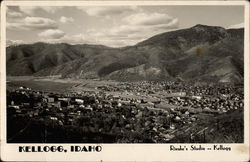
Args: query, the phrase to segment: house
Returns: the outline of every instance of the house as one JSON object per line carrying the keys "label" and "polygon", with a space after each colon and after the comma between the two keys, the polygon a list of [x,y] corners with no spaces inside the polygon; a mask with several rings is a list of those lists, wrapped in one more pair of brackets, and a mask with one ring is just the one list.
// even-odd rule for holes
{"label": "house", "polygon": [[112,97],[116,100],[120,99],[120,96],[116,95],[115,95]]}
{"label": "house", "polygon": [[186,95],[186,92],[174,92],[170,94],[172,97],[186,97],[187,93]]}
{"label": "house", "polygon": [[58,122],[59,125],[63,126],[64,125],[62,121],[60,119]]}
{"label": "house", "polygon": [[89,104],[88,106],[83,108],[86,110],[88,110],[92,111],[93,110],[92,106],[91,108]]}
{"label": "house", "polygon": [[162,102],[159,100],[154,100],[156,101],[152,101],[152,103],[156,104],[160,104]]}
{"label": "house", "polygon": [[175,125],[174,124],[170,124],[170,129],[174,130],[175,129]]}
{"label": "house", "polygon": [[129,105],[131,103],[130,100],[122,100],[120,101],[122,105]]}
{"label": "house", "polygon": [[61,101],[65,101],[66,102],[70,101],[70,98],[63,97],[59,97],[58,100]]}
{"label": "house", "polygon": [[74,123],[74,120],[71,118],[68,119],[68,124],[71,125],[75,124]]}
{"label": "house", "polygon": [[35,110],[33,113],[34,116],[38,116],[39,114],[39,110]]}
{"label": "house", "polygon": [[48,97],[47,100],[47,102],[51,103],[55,101],[54,97]]}
{"label": "house", "polygon": [[64,113],[57,113],[56,115],[58,119],[63,119],[65,117]]}
{"label": "house", "polygon": [[75,105],[68,105],[67,108],[71,109],[75,108]]}
{"label": "house", "polygon": [[151,102],[146,102],[148,103],[140,104],[140,106],[145,107],[154,107],[155,104]]}
{"label": "house", "polygon": [[9,108],[21,109],[20,108],[20,106],[16,105],[11,106]]}
{"label": "house", "polygon": [[41,107],[42,105],[42,103],[41,102],[37,102],[35,105],[38,107]]}
{"label": "house", "polygon": [[192,96],[191,98],[194,99],[199,100],[203,97],[199,96]]}
{"label": "house", "polygon": [[48,101],[48,99],[46,98],[42,98],[42,102],[47,103]]}
{"label": "house", "polygon": [[81,111],[77,111],[77,115],[80,116],[81,115]]}
{"label": "house", "polygon": [[26,107],[30,106],[30,103],[22,103],[23,106]]}
{"label": "house", "polygon": [[85,108],[85,106],[83,105],[79,105],[79,108]]}
{"label": "house", "polygon": [[50,119],[53,120],[57,121],[59,119],[56,117],[50,116]]}
{"label": "house", "polygon": [[62,107],[61,106],[61,101],[56,101],[58,102],[55,102],[54,106],[58,108]]}
{"label": "house", "polygon": [[122,105],[120,102],[116,105],[119,107],[123,106]]}
{"label": "house", "polygon": [[76,97],[75,101],[79,104],[83,104],[84,102],[85,101],[81,99],[77,99]]}

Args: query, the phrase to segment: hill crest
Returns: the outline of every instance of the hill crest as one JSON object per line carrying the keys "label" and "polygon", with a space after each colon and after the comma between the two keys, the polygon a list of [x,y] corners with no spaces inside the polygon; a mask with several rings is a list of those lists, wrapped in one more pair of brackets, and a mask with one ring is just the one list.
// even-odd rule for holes
{"label": "hill crest", "polygon": [[[100,45],[93,45],[83,44],[71,45],[66,43],[52,44],[38,42],[33,44],[29,44],[10,46],[6,48],[6,53],[7,75],[30,75],[39,76],[60,75],[64,77],[89,78],[119,79],[123,81],[138,80],[156,80],[161,79],[163,80],[174,79],[178,76],[186,80],[191,80],[196,79],[220,81],[227,76],[231,76],[226,79],[229,82],[242,81],[244,67],[243,60],[244,29],[225,29],[221,27],[216,27],[198,24],[193,27],[159,34],[139,43],[135,45],[121,48],[113,48]],[[230,73],[225,76],[225,74],[215,72],[219,68]],[[232,64],[226,63],[228,57],[230,57]]]}

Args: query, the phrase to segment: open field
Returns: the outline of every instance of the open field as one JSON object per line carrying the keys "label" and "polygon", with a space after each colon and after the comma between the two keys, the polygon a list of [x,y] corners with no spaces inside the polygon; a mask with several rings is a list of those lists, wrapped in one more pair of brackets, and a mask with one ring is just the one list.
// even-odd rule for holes
{"label": "open field", "polygon": [[81,79],[61,79],[57,78],[43,77],[22,76],[20,77],[7,77],[7,84],[8,88],[17,88],[21,86],[29,87],[30,88],[34,90],[41,91],[53,92],[58,93],[56,92],[76,91],[84,91],[82,90],[96,91],[95,87],[100,85],[115,84],[117,83],[113,81],[109,82],[105,81],[100,81]]}

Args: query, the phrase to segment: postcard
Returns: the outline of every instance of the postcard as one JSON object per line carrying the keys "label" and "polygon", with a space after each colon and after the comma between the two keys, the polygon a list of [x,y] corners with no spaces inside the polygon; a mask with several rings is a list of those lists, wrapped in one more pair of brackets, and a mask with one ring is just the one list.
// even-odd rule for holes
{"label": "postcard", "polygon": [[1,7],[1,84],[0,88],[1,96],[1,160],[6,161],[249,161],[249,24],[249,2],[245,1],[3,1]]}

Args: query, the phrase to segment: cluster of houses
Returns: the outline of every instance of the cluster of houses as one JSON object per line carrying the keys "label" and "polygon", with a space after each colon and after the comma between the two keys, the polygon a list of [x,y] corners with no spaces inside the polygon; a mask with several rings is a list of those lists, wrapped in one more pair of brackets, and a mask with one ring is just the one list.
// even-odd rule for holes
{"label": "cluster of houses", "polygon": [[[97,87],[98,91],[70,92],[66,92],[63,94],[59,94],[39,91],[35,91],[29,88],[21,87],[13,91],[7,91],[7,114],[13,116],[27,116],[34,119],[41,120],[46,120],[52,122],[57,125],[62,126],[70,125],[82,127],[85,132],[111,134],[118,135],[117,142],[146,142],[142,140],[148,139],[154,142],[165,142],[174,138],[173,132],[184,125],[191,124],[199,119],[199,113],[211,113],[226,112],[231,110],[243,108],[243,92],[235,90],[232,86],[218,87],[211,88],[204,86],[198,86],[180,89],[180,85],[171,82],[157,83],[148,82],[130,83],[125,82],[112,87],[106,86]],[[138,94],[138,93],[150,96],[154,96],[155,101],[148,101],[145,99],[138,99],[113,95],[109,94],[109,91],[124,91]],[[166,95],[155,96],[163,93]]]}
{"label": "cluster of houses", "polygon": [[192,83],[185,82],[175,82],[171,81],[165,82],[144,81],[142,82],[125,82],[121,83],[116,86],[106,86],[98,87],[99,89],[109,91],[118,91],[142,95],[143,94],[149,97],[153,97],[165,102],[165,103],[179,107],[187,107],[204,109],[204,111],[209,112],[226,112],[231,110],[240,109],[244,108],[244,99],[243,86],[235,86],[228,84],[213,84],[209,85],[205,84],[198,84],[196,85]]}

